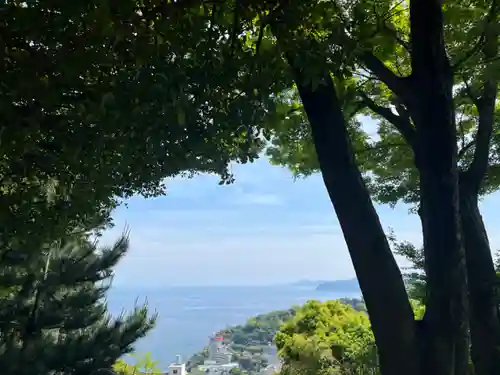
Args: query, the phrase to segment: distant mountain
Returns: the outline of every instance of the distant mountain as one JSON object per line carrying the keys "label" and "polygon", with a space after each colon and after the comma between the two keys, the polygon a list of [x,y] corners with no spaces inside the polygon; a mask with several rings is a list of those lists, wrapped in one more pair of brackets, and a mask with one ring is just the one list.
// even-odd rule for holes
{"label": "distant mountain", "polygon": [[295,282],[289,285],[296,287],[296,286],[303,287],[312,287],[310,286],[316,287],[320,284],[326,282],[322,280],[310,280],[304,279]]}
{"label": "distant mountain", "polygon": [[330,281],[320,282],[316,288],[317,291],[330,291],[338,293],[353,293],[360,292],[359,284],[356,278],[341,280]]}

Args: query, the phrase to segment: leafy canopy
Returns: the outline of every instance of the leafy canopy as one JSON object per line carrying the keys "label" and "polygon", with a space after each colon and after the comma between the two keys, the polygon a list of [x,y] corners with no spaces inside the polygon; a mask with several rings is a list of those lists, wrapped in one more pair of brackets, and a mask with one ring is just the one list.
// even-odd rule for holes
{"label": "leafy canopy", "polygon": [[208,27],[211,11],[199,6],[193,9],[179,9],[175,3],[165,4],[152,0],[138,3],[134,0],[116,1],[39,1],[26,2],[7,1],[1,7],[3,21],[0,27],[0,34],[5,43],[0,96],[0,174],[2,199],[0,203],[1,249],[23,247],[29,238],[35,248],[67,231],[93,228],[109,219],[109,212],[121,199],[136,194],[150,196],[165,193],[165,177],[202,172],[219,174],[224,182],[232,180],[227,165],[232,160],[245,162],[257,156],[263,142],[255,135],[255,124],[261,123],[269,115],[261,103],[250,100],[253,94],[245,77],[234,73],[228,61],[232,49],[219,37],[229,31],[223,25]]}
{"label": "leafy canopy", "polygon": [[350,306],[337,301],[328,301],[323,303],[318,301],[310,301],[297,310],[297,315],[285,323],[276,335],[275,339],[283,365],[282,371],[286,374],[337,374],[346,367],[357,368],[376,368],[376,356],[373,336],[368,317],[365,313],[356,311]]}
{"label": "leafy canopy", "polygon": [[135,359],[135,364],[130,364],[126,361],[122,359],[118,360],[113,366],[113,371],[118,375],[149,375],[160,374],[161,370],[158,365],[159,361],[153,360],[149,352],[144,354],[145,355],[139,356],[136,354],[131,354],[127,357],[131,357]]}
{"label": "leafy canopy", "polygon": [[[408,77],[411,73],[409,50],[409,13],[407,1],[365,1],[348,3],[336,1],[306,2],[310,10],[307,14],[307,20],[297,28],[310,39],[317,41],[312,52],[334,63],[325,67],[333,75],[337,92],[344,105],[344,113],[351,126],[351,137],[359,166],[363,172],[374,197],[378,202],[394,204],[399,201],[415,204],[418,200],[418,174],[415,168],[408,133],[414,129],[407,109],[393,88],[389,89],[387,76],[388,70],[397,77]],[[494,40],[498,33],[498,22],[494,21],[496,9],[489,1],[445,2],[443,7],[445,18],[445,37],[454,72],[455,84],[455,109],[458,136],[459,162],[460,170],[465,171],[470,167],[476,150],[479,119],[479,108],[485,95],[485,84],[491,82],[498,85],[500,62]],[[293,89],[283,110],[286,114],[283,121],[274,126],[272,133],[272,144],[267,151],[273,163],[287,166],[296,176],[306,176],[319,171],[307,119],[297,95]],[[487,194],[498,189],[500,165],[500,105],[496,102],[486,182],[480,193]],[[383,67],[366,54],[367,49],[373,50],[374,54],[388,69]],[[330,16],[333,11],[337,12],[335,16]],[[338,51],[333,46],[343,48]],[[359,126],[362,119],[364,126]]]}

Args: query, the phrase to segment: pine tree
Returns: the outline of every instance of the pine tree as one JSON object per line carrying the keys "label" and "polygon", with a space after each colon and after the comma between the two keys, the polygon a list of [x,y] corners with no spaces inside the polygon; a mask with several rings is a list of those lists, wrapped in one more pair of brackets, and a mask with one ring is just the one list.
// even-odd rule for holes
{"label": "pine tree", "polygon": [[[0,365],[2,372],[11,375],[88,375],[100,369],[111,369],[113,364],[123,355],[132,352],[134,343],[154,327],[156,315],[150,316],[146,305],[137,307],[130,314],[113,317],[108,313],[105,295],[111,285],[113,268],[129,249],[128,235],[124,235],[110,247],[100,248],[86,236],[72,237],[41,249],[29,249],[24,252],[11,253],[3,259],[0,271]],[[40,253],[34,261],[30,255],[36,250]]]}

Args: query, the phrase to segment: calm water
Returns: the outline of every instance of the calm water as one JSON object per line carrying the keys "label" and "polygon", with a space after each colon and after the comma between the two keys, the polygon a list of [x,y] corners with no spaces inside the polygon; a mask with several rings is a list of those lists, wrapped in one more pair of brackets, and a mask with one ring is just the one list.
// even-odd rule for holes
{"label": "calm water", "polygon": [[159,314],[156,328],[136,345],[137,353],[150,352],[153,358],[160,361],[160,365],[165,368],[175,359],[175,355],[179,354],[185,359],[205,346],[209,335],[228,326],[244,323],[250,316],[278,309],[285,309],[312,299],[325,300],[343,297],[357,297],[359,293],[351,292],[339,293],[317,292],[314,287],[286,286],[271,286],[269,287],[183,287],[167,288],[160,290],[129,290],[121,288],[115,288],[109,292],[109,308],[112,313],[119,313],[123,308],[128,309],[132,308],[136,299],[141,304],[146,297],[151,310],[156,310]]}

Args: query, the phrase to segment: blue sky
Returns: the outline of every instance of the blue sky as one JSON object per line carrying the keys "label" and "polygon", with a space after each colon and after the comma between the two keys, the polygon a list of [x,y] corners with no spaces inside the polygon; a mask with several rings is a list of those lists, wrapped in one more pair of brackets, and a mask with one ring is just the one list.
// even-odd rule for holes
{"label": "blue sky", "polygon": [[[218,177],[203,175],[190,179],[174,179],[168,182],[169,191],[167,196],[153,199],[133,198],[128,201],[128,207],[119,207],[114,214],[115,228],[105,233],[102,242],[110,242],[128,225],[131,232],[131,250],[117,267],[114,285],[128,285],[154,287],[177,285],[251,285],[293,282],[302,279],[343,279],[353,277],[354,271],[334,212],[319,175],[295,181],[287,169],[270,165],[265,158],[251,164],[233,166],[236,182],[229,186],[218,186]],[[394,229],[398,238],[421,244],[421,230],[416,216],[408,214],[408,206],[401,205],[393,209],[387,206],[376,206],[384,227]],[[482,212],[489,230],[492,249],[500,248],[500,214],[495,213],[500,203],[500,194],[493,194],[482,203]]]}

